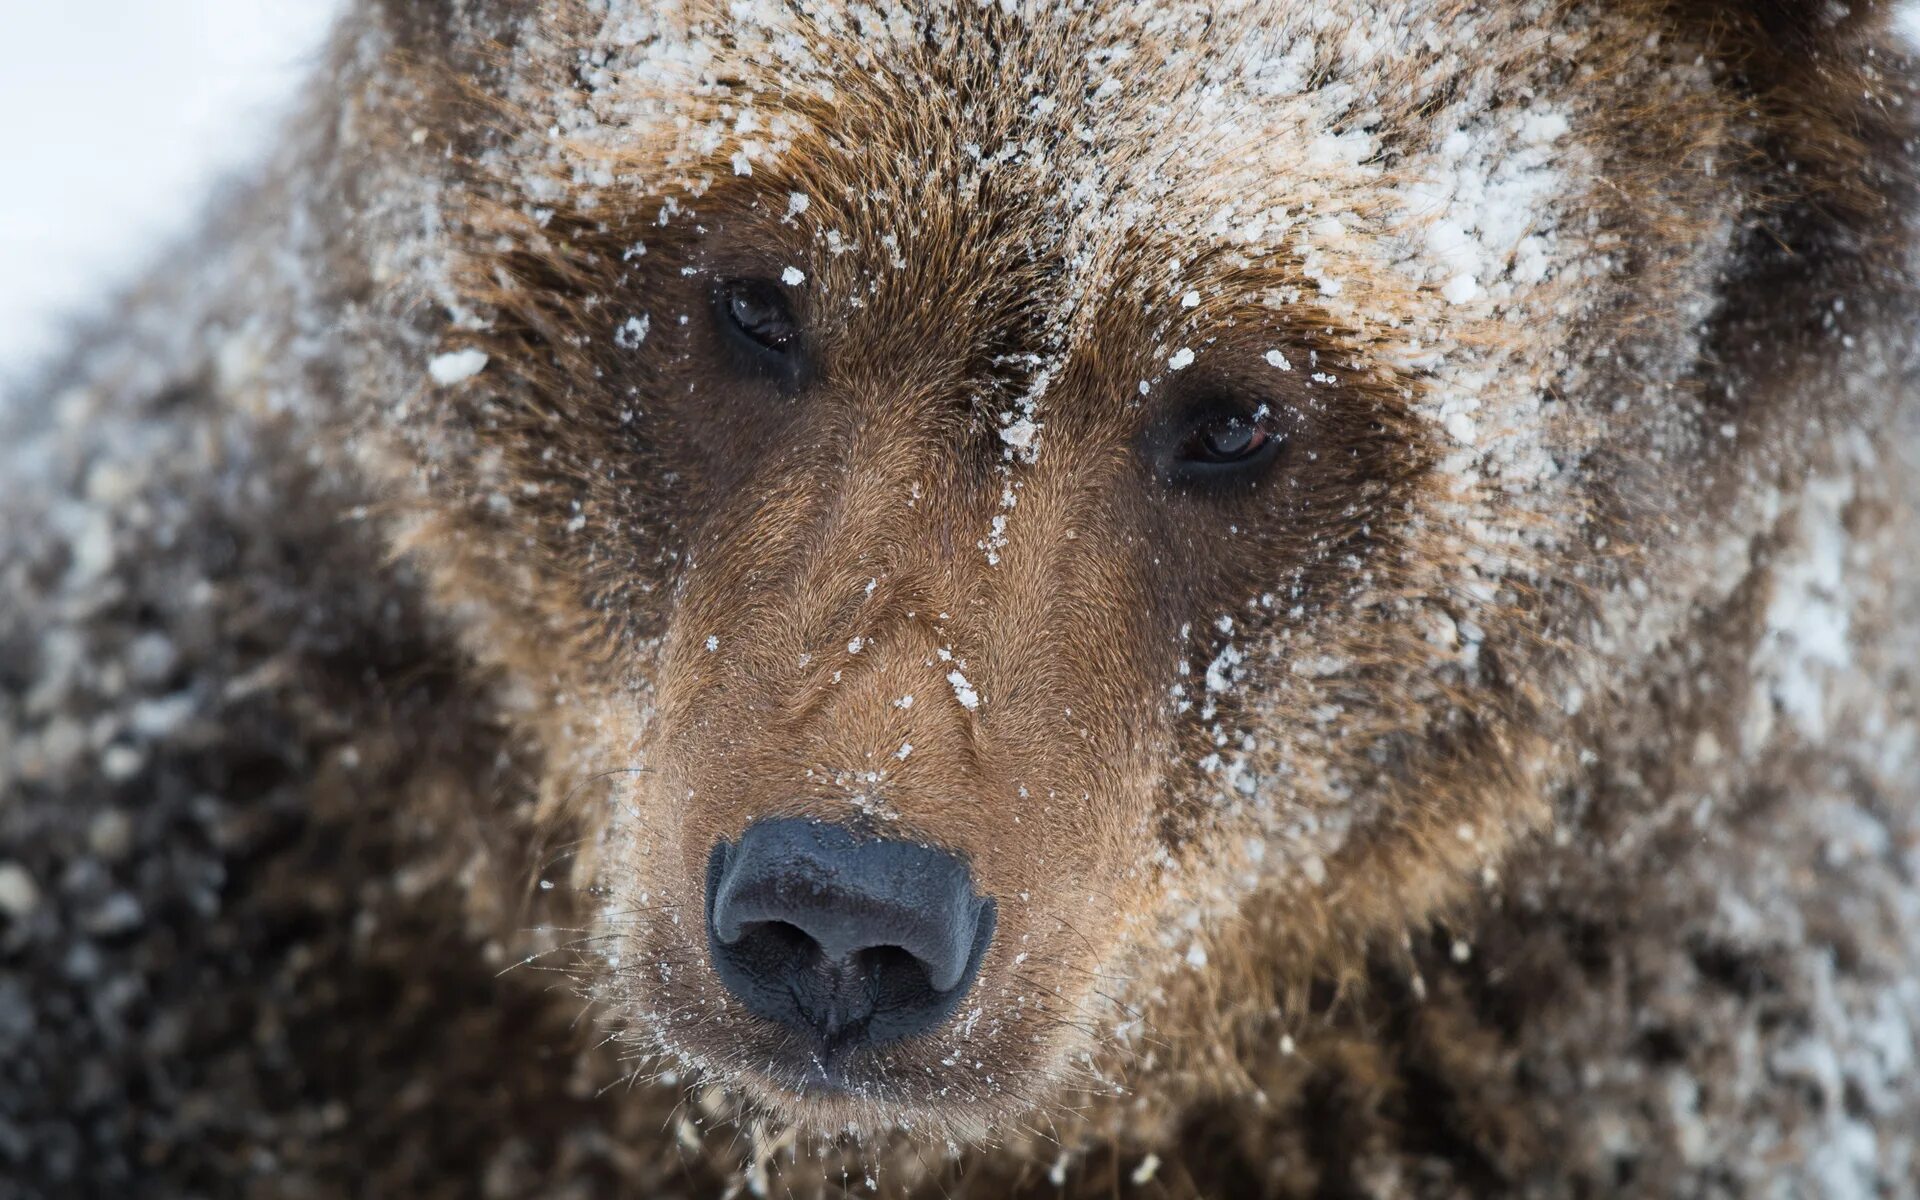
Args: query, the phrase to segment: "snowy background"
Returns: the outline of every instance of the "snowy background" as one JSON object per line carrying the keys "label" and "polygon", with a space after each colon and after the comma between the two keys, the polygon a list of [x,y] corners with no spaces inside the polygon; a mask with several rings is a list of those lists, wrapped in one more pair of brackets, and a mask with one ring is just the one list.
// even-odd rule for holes
{"label": "snowy background", "polygon": [[337,0],[0,0],[0,209],[0,401],[43,359],[59,348],[68,321],[99,305],[115,288],[131,281],[174,239],[185,235],[218,181],[260,160],[276,121],[316,60]]}

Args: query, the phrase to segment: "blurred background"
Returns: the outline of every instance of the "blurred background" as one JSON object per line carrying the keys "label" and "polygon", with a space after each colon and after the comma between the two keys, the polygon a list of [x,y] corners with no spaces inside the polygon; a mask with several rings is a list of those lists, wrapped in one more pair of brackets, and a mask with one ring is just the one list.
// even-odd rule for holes
{"label": "blurred background", "polygon": [[338,0],[0,0],[0,230],[0,399],[60,346],[71,319],[97,310],[114,289],[135,279],[174,239],[184,236],[219,180],[247,170],[265,154],[272,130],[317,58]]}

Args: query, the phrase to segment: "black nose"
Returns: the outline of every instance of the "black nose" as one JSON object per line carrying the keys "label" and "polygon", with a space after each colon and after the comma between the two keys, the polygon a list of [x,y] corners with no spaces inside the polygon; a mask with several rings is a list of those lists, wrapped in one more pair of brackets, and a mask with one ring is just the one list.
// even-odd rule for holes
{"label": "black nose", "polygon": [[709,858],[707,886],[708,939],[713,962],[722,981],[752,1013],[802,1033],[818,1053],[893,1041],[930,1031],[947,1018],[970,988],[995,927],[995,904],[975,895],[967,865],[950,853],[912,842],[864,838],[842,826],[800,819],[772,819],[751,825],[736,844],[718,843]]}

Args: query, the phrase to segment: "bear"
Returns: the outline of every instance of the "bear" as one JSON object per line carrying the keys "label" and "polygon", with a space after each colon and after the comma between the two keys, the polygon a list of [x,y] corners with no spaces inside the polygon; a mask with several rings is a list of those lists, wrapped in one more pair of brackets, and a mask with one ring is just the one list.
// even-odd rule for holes
{"label": "bear", "polygon": [[1920,407],[1914,400],[1912,67],[1896,10],[1865,0],[1345,0],[642,4],[634,0],[355,0],[274,160],[7,411],[0,589],[0,1196],[1891,1196],[1920,1194],[1920,704]]}

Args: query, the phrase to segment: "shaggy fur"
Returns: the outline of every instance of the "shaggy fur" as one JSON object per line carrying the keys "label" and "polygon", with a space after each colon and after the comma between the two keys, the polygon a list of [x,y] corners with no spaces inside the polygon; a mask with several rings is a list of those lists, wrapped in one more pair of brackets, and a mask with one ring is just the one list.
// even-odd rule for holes
{"label": "shaggy fur", "polygon": [[[1920,1193],[1920,781],[1920,612],[1909,66],[1874,4],[1339,0],[1313,5],[814,6],[364,2],[353,11],[281,163],[7,423],[0,664],[0,1194],[1263,1196],[1898,1195]],[[705,961],[701,878],[708,848],[763,816],[844,820],[962,852],[1000,916],[980,980],[948,1028],[847,1062],[838,1092],[805,1088],[787,1043],[728,998]],[[1207,489],[1170,480],[1166,447],[1194,411],[1259,403],[1286,447],[1258,485]],[[793,372],[748,370],[717,331],[712,290],[733,277],[780,280],[805,330]]]}

